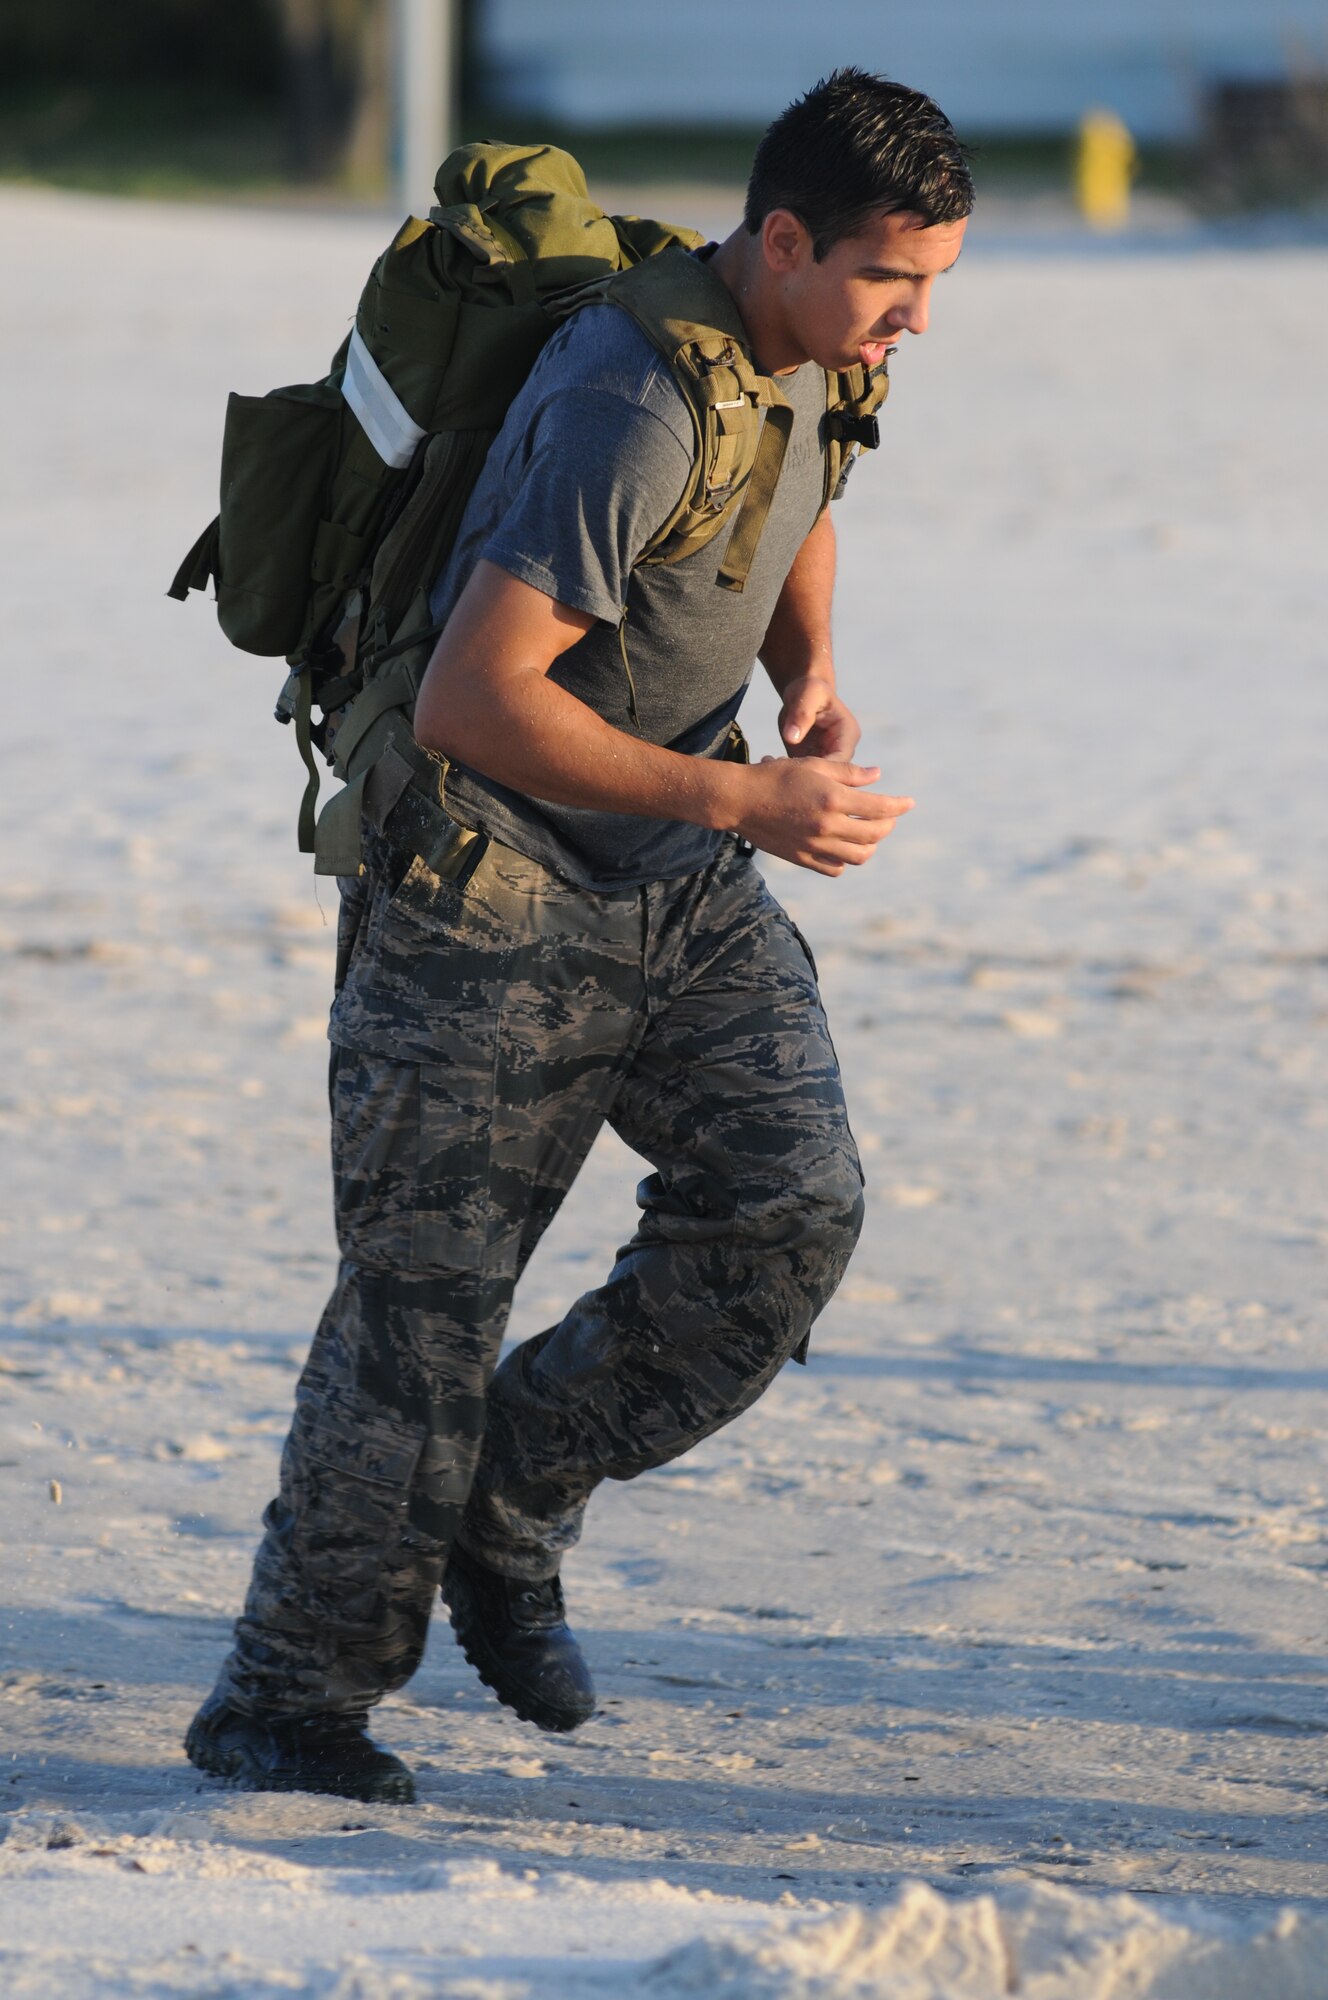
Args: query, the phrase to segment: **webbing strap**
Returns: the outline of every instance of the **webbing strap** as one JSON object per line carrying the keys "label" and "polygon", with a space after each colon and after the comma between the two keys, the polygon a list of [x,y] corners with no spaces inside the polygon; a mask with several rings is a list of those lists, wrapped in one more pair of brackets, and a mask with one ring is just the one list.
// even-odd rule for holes
{"label": "webbing strap", "polygon": [[702,401],[708,406],[733,407],[735,403],[744,403],[749,396],[757,397],[757,389],[749,371],[740,372],[737,368],[719,363],[711,363],[698,383],[698,392]]}
{"label": "webbing strap", "polygon": [[633,726],[640,732],[641,724],[637,701],[636,689],[628,652],[626,633],[627,613],[625,609],[618,630],[620,650],[627,680],[629,713]]}
{"label": "webbing strap", "polygon": [[390,709],[413,701],[417,691],[415,681],[406,662],[400,659],[391,668],[373,678],[352,704],[338,730],[335,741],[335,764],[339,774],[348,773],[350,759],[356,747],[373,724]]}
{"label": "webbing strap", "polygon": [[207,584],[218,572],[219,532],[220,518],[216,516],[203,532],[184,558],[167,593],[169,597],[184,602],[190,590],[204,590]]}
{"label": "webbing strap", "polygon": [[343,382],[343,396],[383,463],[398,470],[408,465],[426,431],[415,423],[379,368],[357,327],[350,336]]}
{"label": "webbing strap", "polygon": [[794,419],[793,407],[781,398],[766,410],[754,463],[716,580],[721,586],[739,593],[744,589],[777,486]]}
{"label": "webbing strap", "polygon": [[392,644],[369,653],[364,663],[366,672],[373,673],[384,663],[412,650],[425,642],[438,638],[446,627],[442,621],[429,626],[419,628]]}
{"label": "webbing strap", "polygon": [[294,715],[296,743],[308,774],[308,779],[300,805],[297,826],[298,849],[302,853],[313,853],[315,849],[316,808],[320,780],[311,734],[312,706],[312,672],[307,662],[298,672],[298,686]]}
{"label": "webbing strap", "polygon": [[454,236],[482,266],[499,266],[514,261],[511,250],[502,243],[485,214],[473,203],[458,203],[430,209],[429,221]]}

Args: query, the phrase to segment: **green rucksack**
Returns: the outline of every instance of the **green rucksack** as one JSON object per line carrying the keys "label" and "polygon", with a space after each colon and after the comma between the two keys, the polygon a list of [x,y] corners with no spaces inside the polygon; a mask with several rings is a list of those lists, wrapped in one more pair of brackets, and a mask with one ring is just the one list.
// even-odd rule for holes
{"label": "green rucksack", "polygon": [[[487,451],[543,345],[566,314],[602,300],[627,309],[666,359],[693,414],[698,448],[688,489],[639,560],[666,564],[696,553],[733,523],[716,584],[742,590],[777,481],[792,414],[774,379],[756,369],[737,310],[720,280],[688,252],[704,240],[693,232],[634,217],[608,217],[589,200],[581,167],[556,147],[466,145],[443,162],[429,221],[410,217],[371,271],[351,330],[322,381],[229,399],[222,448],[220,512],[185,558],[168,594],[182,600],[215,579],[219,623],[237,648],[286,658],[290,670],[276,713],[294,723],[309,779],[300,813],[299,844],[327,874],[358,869],[360,812],[413,783],[436,808],[447,763],[415,745],[409,717],[437,629],[428,622],[427,595],[447,558]],[[888,391],[885,373],[828,375],[827,500],[856,446],[876,444],[874,412]],[[318,746],[347,784],[315,822]]]}

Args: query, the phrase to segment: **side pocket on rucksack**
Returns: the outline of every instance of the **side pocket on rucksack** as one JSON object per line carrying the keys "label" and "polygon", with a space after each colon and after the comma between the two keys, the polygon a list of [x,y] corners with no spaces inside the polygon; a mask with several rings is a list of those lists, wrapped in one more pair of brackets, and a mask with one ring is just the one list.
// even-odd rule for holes
{"label": "side pocket on rucksack", "polygon": [[217,591],[218,621],[235,646],[260,655],[287,655],[301,643],[308,608],[316,544],[338,458],[343,402],[339,388],[321,384],[274,391],[264,397],[230,395],[223,437]]}

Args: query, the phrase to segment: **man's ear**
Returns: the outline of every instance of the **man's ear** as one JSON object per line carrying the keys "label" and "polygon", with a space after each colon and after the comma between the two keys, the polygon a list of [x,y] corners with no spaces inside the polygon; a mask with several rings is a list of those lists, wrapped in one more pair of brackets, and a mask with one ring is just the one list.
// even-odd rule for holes
{"label": "man's ear", "polygon": [[767,266],[778,274],[788,274],[799,268],[812,254],[812,241],[809,231],[797,215],[786,209],[773,209],[765,216],[762,226],[762,246]]}

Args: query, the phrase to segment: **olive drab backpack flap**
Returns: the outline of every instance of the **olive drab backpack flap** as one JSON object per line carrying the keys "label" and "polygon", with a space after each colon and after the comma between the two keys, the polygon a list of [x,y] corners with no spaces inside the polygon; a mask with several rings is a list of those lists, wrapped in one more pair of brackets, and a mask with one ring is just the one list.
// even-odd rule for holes
{"label": "olive drab backpack flap", "polygon": [[[309,778],[299,816],[299,844],[321,873],[354,873],[360,865],[359,815],[377,789],[378,808],[409,785],[438,800],[446,762],[418,749],[408,724],[435,630],[428,625],[427,590],[445,562],[487,451],[544,343],[567,312],[604,300],[630,311],[667,360],[693,412],[698,449],[687,491],[642,560],[681,561],[733,524],[716,583],[741,590],[779,473],[791,413],[774,380],[758,371],[730,295],[704,263],[684,253],[703,242],[695,232],[639,218],[606,215],[591,200],[578,162],[556,147],[482,143],[459,148],[440,167],[429,219],[408,218],[370,272],[351,330],[321,381],[229,399],[223,436],[219,512],[183,561],[168,594],[181,600],[214,581],[220,626],[239,649],[288,661],[277,718],[292,721]],[[885,376],[827,376],[827,501],[856,445],[871,444]],[[318,747],[346,784],[315,822]]]}

